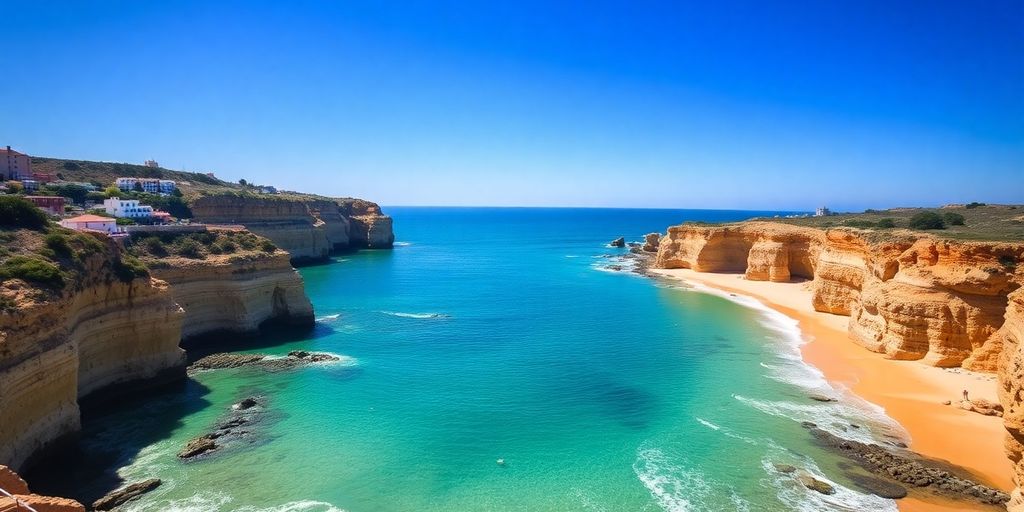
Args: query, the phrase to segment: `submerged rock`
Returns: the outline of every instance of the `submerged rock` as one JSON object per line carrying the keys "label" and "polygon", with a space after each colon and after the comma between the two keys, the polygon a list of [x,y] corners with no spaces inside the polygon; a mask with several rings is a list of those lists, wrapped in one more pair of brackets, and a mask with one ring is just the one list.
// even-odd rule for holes
{"label": "submerged rock", "polygon": [[215,450],[219,447],[214,440],[217,436],[210,434],[205,434],[189,441],[183,449],[178,454],[179,458],[187,459]]}
{"label": "submerged rock", "polygon": [[835,488],[826,482],[819,480],[809,473],[805,472],[801,472],[796,475],[795,479],[807,488],[818,492],[822,494],[829,495],[835,494]]}
{"label": "submerged rock", "polygon": [[246,354],[224,353],[211,354],[192,363],[188,368],[190,372],[206,370],[247,367],[259,367],[270,371],[287,370],[314,363],[338,361],[339,357],[329,354],[304,351],[292,351],[285,357],[273,357],[261,354]]}
{"label": "submerged rock", "polygon": [[838,401],[837,399],[825,396],[823,395],[813,394],[808,396],[810,399],[821,402],[834,402]]}
{"label": "submerged rock", "polygon": [[625,241],[624,237],[619,237],[619,238],[612,240],[609,244],[609,246],[614,247],[622,248],[625,247]]}
{"label": "submerged rock", "polygon": [[111,492],[94,502],[91,507],[95,510],[110,510],[155,489],[161,484],[161,480],[156,478],[152,478],[143,481],[134,483]]}
{"label": "submerged rock", "polygon": [[777,463],[773,463],[775,470],[781,473],[785,473],[787,474],[796,472],[797,468],[795,466],[788,464]]}

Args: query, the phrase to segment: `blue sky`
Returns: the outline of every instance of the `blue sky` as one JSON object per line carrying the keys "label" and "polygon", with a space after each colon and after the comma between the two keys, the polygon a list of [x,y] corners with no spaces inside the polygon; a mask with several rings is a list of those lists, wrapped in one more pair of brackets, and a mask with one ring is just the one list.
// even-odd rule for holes
{"label": "blue sky", "polygon": [[760,2],[479,2],[109,2],[7,0],[3,5],[0,142],[36,155],[137,163],[152,157],[168,168],[217,172],[217,176],[333,195],[356,195],[392,205],[511,205],[805,209],[825,204],[841,209],[972,201],[1024,203],[1024,1],[795,2],[789,7]]}

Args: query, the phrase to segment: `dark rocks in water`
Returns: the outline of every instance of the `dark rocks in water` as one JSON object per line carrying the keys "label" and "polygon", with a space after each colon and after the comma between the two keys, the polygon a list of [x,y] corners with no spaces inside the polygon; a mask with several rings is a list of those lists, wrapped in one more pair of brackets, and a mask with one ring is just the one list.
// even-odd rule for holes
{"label": "dark rocks in water", "polygon": [[[937,494],[961,498],[971,498],[981,503],[991,505],[1001,505],[1009,500],[1009,495],[1001,490],[990,488],[967,479],[959,477],[935,463],[894,453],[878,445],[844,439],[815,427],[808,426],[810,433],[821,443],[836,450],[856,462],[867,471],[892,481],[919,488],[925,488]],[[891,495],[899,494],[898,490],[891,487],[884,491]]]}
{"label": "dark rocks in water", "polygon": [[816,428],[818,424],[808,421],[802,421],[801,424],[804,428]]}
{"label": "dark rocks in water", "polygon": [[218,436],[214,434],[205,434],[189,441],[183,449],[178,454],[178,458],[188,459],[215,450],[219,447],[214,440]]}
{"label": "dark rocks in water", "polygon": [[143,481],[134,483],[111,492],[94,502],[91,507],[95,510],[110,510],[155,489],[161,484],[161,480],[156,478],[152,478]]}
{"label": "dark rocks in water", "polygon": [[244,410],[249,409],[258,405],[257,397],[247,397],[235,405],[235,408],[239,410]]}
{"label": "dark rocks in water", "polygon": [[191,372],[205,370],[247,367],[259,367],[270,371],[287,370],[314,363],[334,361],[341,360],[336,356],[329,354],[304,351],[292,351],[285,357],[272,357],[261,354],[248,354],[218,353],[209,355],[194,362],[187,369]]}
{"label": "dark rocks in water", "polygon": [[878,496],[889,499],[901,499],[907,496],[908,492],[904,486],[879,478],[855,473],[847,476],[860,488]]}
{"label": "dark rocks in water", "polygon": [[625,247],[625,241],[624,237],[619,237],[619,238],[612,240],[609,244],[609,246],[614,247],[622,248]]}
{"label": "dark rocks in water", "polygon": [[779,472],[788,474],[796,472],[797,468],[793,465],[778,463],[773,463],[775,470]]}
{"label": "dark rocks in water", "polygon": [[803,472],[797,475],[796,478],[799,482],[807,488],[818,492],[822,494],[829,495],[835,494],[835,488],[831,485],[823,481],[819,480],[809,473]]}
{"label": "dark rocks in water", "polygon": [[812,394],[813,395],[809,395],[809,398],[816,401],[823,402],[835,402],[838,400],[837,399],[825,396],[824,395]]}

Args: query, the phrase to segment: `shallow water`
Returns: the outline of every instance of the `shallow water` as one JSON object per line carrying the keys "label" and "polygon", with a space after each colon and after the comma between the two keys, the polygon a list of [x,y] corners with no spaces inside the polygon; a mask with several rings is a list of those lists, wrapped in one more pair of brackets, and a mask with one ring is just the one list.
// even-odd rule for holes
{"label": "shallow water", "polygon": [[[799,421],[813,421],[839,435],[861,440],[899,432],[878,410],[829,387],[817,372],[800,362],[795,323],[748,300],[606,270],[625,252],[604,245],[621,234],[631,241],[684,220],[740,220],[755,213],[683,210],[390,208],[400,242],[393,251],[365,251],[338,258],[335,263],[301,269],[319,320],[315,332],[296,341],[259,340],[268,345],[251,351],[282,354],[298,348],[344,355],[343,362],[276,374],[247,369],[204,372],[181,386],[86,418],[81,461],[51,471],[46,487],[87,496],[103,487],[96,468],[106,468],[128,481],[157,476],[165,483],[126,510],[325,510],[374,511],[477,510],[895,510],[894,502],[857,493],[837,469],[840,459],[815,445]],[[175,457],[186,441],[211,429],[236,401],[254,394],[266,396],[268,412],[247,441],[191,463]],[[838,485],[832,497],[811,492],[773,469],[772,462],[792,463]],[[841,397],[837,404],[809,400],[809,392]]]}

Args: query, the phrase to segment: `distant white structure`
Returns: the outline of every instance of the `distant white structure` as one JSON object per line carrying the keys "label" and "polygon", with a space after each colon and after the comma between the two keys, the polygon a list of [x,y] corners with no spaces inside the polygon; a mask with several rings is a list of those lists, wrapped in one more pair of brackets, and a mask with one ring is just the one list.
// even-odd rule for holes
{"label": "distant white structure", "polygon": [[262,193],[265,194],[275,194],[278,192],[275,186],[260,186],[258,190]]}
{"label": "distant white structure", "polygon": [[153,216],[153,210],[152,206],[144,205],[139,204],[139,200],[123,199],[117,197],[113,197],[105,200],[103,204],[106,213],[119,218],[149,218]]}
{"label": "distant white structure", "polygon": [[833,214],[829,209],[829,208],[822,206],[823,207],[818,207],[815,211],[814,217],[818,217],[829,216]]}
{"label": "distant white structure", "polygon": [[176,182],[172,180],[163,180],[152,178],[121,177],[116,179],[116,185],[120,190],[128,192],[136,190],[137,183],[144,192],[156,194],[172,194],[177,187]]}
{"label": "distant white structure", "polygon": [[109,218],[88,214],[66,219],[60,221],[60,225],[67,228],[80,231],[87,230],[104,232],[110,234],[118,233],[120,229],[116,224],[116,220]]}
{"label": "distant white structure", "polygon": [[144,164],[147,167],[154,168],[158,168],[159,166],[158,162],[154,160],[150,159],[145,161]]}

